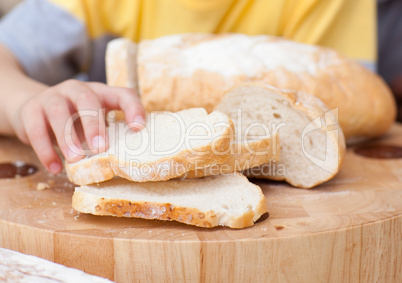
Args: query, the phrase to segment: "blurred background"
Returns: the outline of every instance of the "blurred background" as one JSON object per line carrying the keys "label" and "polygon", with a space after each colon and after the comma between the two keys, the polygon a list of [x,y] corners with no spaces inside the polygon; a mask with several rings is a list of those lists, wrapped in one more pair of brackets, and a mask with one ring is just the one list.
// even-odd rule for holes
{"label": "blurred background", "polygon": [[0,3],[0,19],[3,16],[14,7],[14,6],[23,1],[24,0],[1,0]]}
{"label": "blurred background", "polygon": [[[378,32],[377,36],[378,44],[377,72],[381,75],[391,88],[398,103],[398,121],[402,121],[402,0],[377,0],[377,20]],[[25,0],[0,0],[0,19],[16,5]]]}

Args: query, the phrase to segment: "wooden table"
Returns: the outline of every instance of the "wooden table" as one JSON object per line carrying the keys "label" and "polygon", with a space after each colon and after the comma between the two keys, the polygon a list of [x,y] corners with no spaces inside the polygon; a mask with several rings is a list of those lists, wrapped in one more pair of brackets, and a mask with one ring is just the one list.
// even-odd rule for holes
{"label": "wooden table", "polygon": [[[40,170],[31,176],[9,179],[0,179],[0,246],[40,257],[120,282],[178,281],[198,282],[402,282],[402,159],[383,159],[363,157],[355,153],[355,148],[349,148],[342,171],[336,178],[312,190],[295,189],[283,183],[258,181],[267,198],[270,217],[247,229],[233,230],[226,228],[203,229],[177,223],[96,216],[80,214],[71,208],[71,198],[74,186],[68,182],[64,174],[54,177],[45,172],[31,150],[14,139],[0,138],[0,163],[20,160],[37,166]],[[386,137],[358,146],[376,145],[391,145],[402,146],[402,126],[396,124]],[[39,182],[50,183],[50,188],[42,191],[36,190]]]}

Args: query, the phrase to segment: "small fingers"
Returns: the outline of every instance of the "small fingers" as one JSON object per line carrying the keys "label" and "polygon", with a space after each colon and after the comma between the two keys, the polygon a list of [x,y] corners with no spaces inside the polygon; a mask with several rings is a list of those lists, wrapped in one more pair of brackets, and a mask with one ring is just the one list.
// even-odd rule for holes
{"label": "small fingers", "polygon": [[136,92],[128,88],[114,87],[107,86],[103,84],[97,83],[89,83],[90,87],[99,95],[101,96],[105,106],[111,109],[120,109],[124,111],[126,123],[134,130],[138,130],[142,129],[145,125],[145,111],[140,99]]}
{"label": "small fingers", "polygon": [[[60,158],[56,152],[52,144],[51,139],[49,135],[47,122],[43,111],[39,103],[32,103],[25,107],[22,112],[21,116],[21,120],[26,134],[30,144],[36,153],[40,161],[47,169],[47,170],[53,174],[57,174],[61,172],[62,168],[62,164]],[[33,116],[36,119],[32,119]]]}
{"label": "small fingers", "polygon": [[101,99],[95,92],[84,83],[72,81],[69,85],[68,89],[63,89],[63,96],[68,97],[75,108],[81,120],[85,138],[89,146],[94,153],[104,152],[108,146],[108,140],[106,132],[105,116]]}
{"label": "small fingers", "polygon": [[105,115],[101,103],[95,93],[88,89],[87,91],[82,93],[80,99],[76,102],[76,106],[81,119],[82,125],[84,132],[85,137],[92,150],[96,153],[100,152],[104,152],[107,148],[107,140],[105,119]]}
{"label": "small fingers", "polygon": [[67,101],[62,97],[55,94],[48,99],[44,108],[47,118],[55,136],[60,149],[68,162],[74,162],[79,160],[83,158],[83,151],[75,130],[73,122],[74,117],[72,117]]}

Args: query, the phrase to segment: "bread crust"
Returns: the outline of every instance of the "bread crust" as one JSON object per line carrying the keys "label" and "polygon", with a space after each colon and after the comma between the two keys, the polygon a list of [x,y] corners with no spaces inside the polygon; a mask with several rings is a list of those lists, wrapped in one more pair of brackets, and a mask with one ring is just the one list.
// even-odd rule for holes
{"label": "bread crust", "polygon": [[[379,136],[388,131],[396,116],[396,106],[392,93],[381,78],[360,65],[331,49],[292,42],[281,38],[266,35],[250,36],[235,34],[214,35],[210,34],[185,34],[170,36],[174,39],[169,42],[169,37],[152,40],[144,41],[139,44],[137,67],[138,71],[139,90],[145,107],[148,111],[155,110],[165,110],[176,111],[192,107],[203,107],[210,111],[218,104],[227,90],[240,83],[253,82],[259,82],[285,89],[292,89],[309,93],[321,99],[331,109],[339,107],[339,122],[344,132],[346,138],[367,137]],[[187,63],[179,54],[193,49],[195,53],[201,43],[211,43],[240,36],[243,41],[250,41],[253,49],[269,47],[276,47],[273,59],[280,57],[290,57],[284,62],[280,62],[275,66],[257,66],[258,62],[262,62],[258,57],[254,57],[254,69],[259,71],[255,73],[228,74],[224,67],[220,70],[207,70],[202,68],[196,56],[191,57]],[[234,41],[232,46],[227,54],[243,54]],[[296,65],[293,58],[305,58],[305,64]],[[193,70],[186,73],[189,63],[194,64]],[[263,59],[269,58],[270,54],[265,54]],[[276,48],[283,45],[289,48]],[[166,44],[159,47],[160,42]],[[221,62],[214,62],[217,66]],[[277,60],[265,60],[268,62]]]}
{"label": "bread crust", "polygon": [[219,138],[215,139],[213,143],[197,148],[193,149],[193,151],[206,153],[201,155],[195,154],[189,149],[184,150],[173,156],[168,156],[153,162],[142,163],[135,167],[140,174],[130,174],[134,168],[133,164],[121,164],[115,155],[110,155],[104,156],[100,155],[95,158],[84,159],[74,163],[65,162],[65,167],[67,175],[70,181],[78,185],[84,185],[103,182],[111,179],[116,176],[137,182],[159,181],[163,181],[178,177],[197,167],[204,167],[213,164],[219,164],[223,163],[228,159],[230,152],[229,148],[233,142],[235,133],[233,122],[228,118],[229,125]]}
{"label": "bread crust", "polygon": [[133,89],[138,93],[138,89],[137,68],[136,64],[137,58],[137,45],[129,39],[121,38],[111,40],[107,46],[106,55],[105,62],[106,60],[106,73],[107,81],[108,85],[118,87],[125,87]]}
{"label": "bread crust", "polygon": [[279,161],[280,157],[279,135],[274,135],[271,137],[267,137],[259,140],[255,140],[244,143],[232,143],[231,153],[226,161],[221,164],[215,164],[211,166],[198,168],[189,171],[180,178],[197,178],[207,176],[232,173],[241,171],[261,165],[265,164],[271,161]]}
{"label": "bread crust", "polygon": [[[232,217],[226,221],[215,211],[201,211],[195,208],[178,206],[170,203],[165,203],[141,201],[132,201],[121,199],[116,199],[90,195],[76,190],[72,199],[72,207],[76,210],[82,213],[89,213],[94,215],[137,218],[150,219],[155,219],[169,221],[174,221],[205,228],[210,228],[218,226],[227,226],[231,228],[239,229],[254,225],[254,222],[258,220],[263,214],[267,212],[267,207],[265,197],[260,190],[260,200],[255,210],[250,210],[238,217]],[[240,175],[248,181],[246,177],[235,172],[236,175]],[[259,187],[251,183],[250,184],[259,188]]]}

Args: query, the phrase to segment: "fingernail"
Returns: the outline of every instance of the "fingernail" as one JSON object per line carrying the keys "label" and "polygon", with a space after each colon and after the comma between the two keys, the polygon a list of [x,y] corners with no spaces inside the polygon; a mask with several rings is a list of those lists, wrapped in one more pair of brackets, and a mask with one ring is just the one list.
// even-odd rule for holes
{"label": "fingernail", "polygon": [[49,169],[51,173],[55,175],[59,173],[61,170],[61,166],[60,164],[56,162],[52,162],[49,166]]}
{"label": "fingernail", "polygon": [[133,125],[134,127],[138,129],[140,129],[144,128],[145,124],[145,121],[143,117],[141,116],[137,116],[134,118]]}
{"label": "fingernail", "polygon": [[137,116],[134,118],[134,122],[140,123],[140,124],[144,125],[145,123],[145,121],[143,117],[141,116]]}
{"label": "fingernail", "polygon": [[105,139],[101,136],[97,135],[99,136],[95,136],[92,140],[92,148],[100,149],[104,149],[106,145]]}

